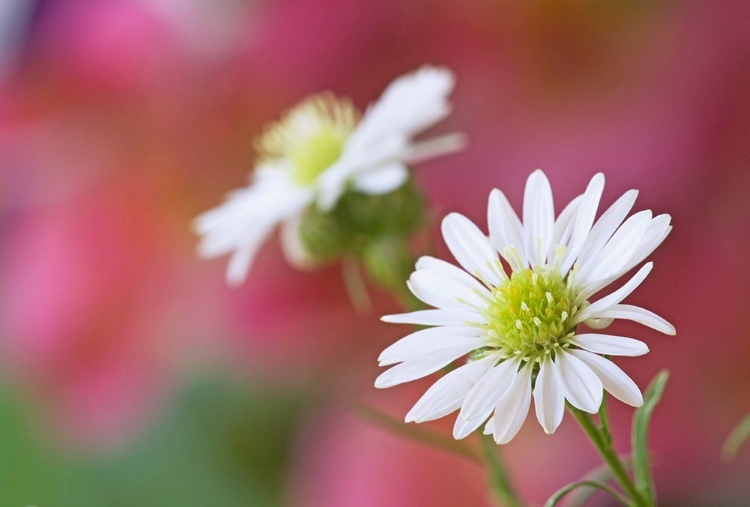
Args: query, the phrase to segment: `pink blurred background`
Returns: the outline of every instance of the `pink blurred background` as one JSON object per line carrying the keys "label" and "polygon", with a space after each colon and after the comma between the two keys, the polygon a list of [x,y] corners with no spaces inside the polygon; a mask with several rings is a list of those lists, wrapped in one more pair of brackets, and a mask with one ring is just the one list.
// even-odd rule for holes
{"label": "pink blurred background", "polygon": [[[124,459],[166,419],[197,377],[211,376],[279,400],[294,398],[303,409],[285,444],[273,505],[336,506],[490,505],[481,468],[387,434],[352,415],[350,405],[365,400],[400,418],[428,383],[375,392],[376,354],[404,331],[378,322],[378,316],[398,307],[386,294],[375,293],[373,310],[362,315],[353,311],[336,266],[301,274],[283,263],[275,240],[265,245],[246,284],[237,290],[224,287],[224,261],[199,261],[190,227],[192,218],[244,183],[253,160],[252,141],[264,124],[309,93],[330,89],[366,107],[391,79],[424,63],[446,64],[456,73],[455,110],[443,128],[467,132],[471,144],[465,152],[422,164],[416,171],[436,217],[458,210],[485,226],[486,199],[492,187],[500,187],[519,210],[526,176],[538,166],[550,177],[559,211],[600,170],[607,176],[603,207],[631,188],[641,189],[636,208],[673,215],[674,232],[654,255],[655,270],[631,300],[663,315],[677,327],[677,337],[665,337],[642,327],[616,324],[616,328],[649,342],[651,354],[622,362],[642,388],[663,367],[673,374],[654,421],[652,439],[661,505],[750,505],[750,447],[729,465],[719,460],[720,445],[735,423],[750,411],[750,292],[750,235],[750,3],[741,0],[644,2],[515,0],[508,2],[398,2],[194,0],[10,0],[0,10],[0,148],[0,370],[5,394],[26,400],[25,423],[48,455],[68,460]],[[503,451],[524,496],[535,505],[597,464],[597,457],[572,420],[550,438],[530,421]],[[627,451],[630,408],[612,403],[615,439]],[[610,505],[596,495],[592,505]],[[449,432],[440,421],[431,427]]]}

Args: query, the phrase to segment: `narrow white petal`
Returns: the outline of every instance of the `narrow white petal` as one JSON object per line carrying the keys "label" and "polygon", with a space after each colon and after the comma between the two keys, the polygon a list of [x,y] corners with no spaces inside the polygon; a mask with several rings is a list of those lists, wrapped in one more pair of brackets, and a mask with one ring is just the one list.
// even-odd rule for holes
{"label": "narrow white petal", "polygon": [[414,359],[397,365],[384,372],[375,380],[375,388],[387,388],[424,377],[441,369],[460,357],[466,354],[466,351],[447,349],[433,355],[423,356]]}
{"label": "narrow white petal", "polygon": [[675,335],[675,328],[667,321],[653,312],[637,306],[622,304],[617,304],[590,317],[592,318],[617,319],[630,320],[641,324],[668,335]]}
{"label": "narrow white petal", "polygon": [[234,251],[231,255],[228,263],[225,277],[227,285],[232,286],[237,286],[243,283],[246,278],[256,253],[264,237],[259,237],[257,242],[252,245]]}
{"label": "narrow white petal", "polygon": [[553,434],[563,419],[565,405],[564,390],[560,380],[555,363],[548,358],[542,362],[536,381],[533,394],[537,419],[547,434]]}
{"label": "narrow white petal", "polygon": [[565,273],[571,268],[582,248],[592,227],[604,187],[605,179],[602,173],[598,173],[591,180],[584,194],[579,208],[575,218],[575,222],[567,246],[565,258],[561,269],[561,273]]}
{"label": "narrow white petal", "polygon": [[477,361],[473,361],[455,369],[442,377],[429,388],[408,413],[405,418],[405,422],[415,422],[419,423],[437,419],[449,414],[460,407],[468,392],[496,361],[496,357],[488,356]]}
{"label": "narrow white petal", "polygon": [[490,410],[476,418],[469,420],[465,419],[461,414],[458,415],[453,430],[453,435],[455,439],[462,439],[469,435],[483,424],[491,414],[493,410]]}
{"label": "narrow white petal", "polygon": [[643,355],[649,352],[648,346],[642,341],[626,337],[597,334],[580,334],[573,337],[569,342],[591,352],[607,355],[628,356],[633,357]]}
{"label": "narrow white petal", "polygon": [[383,139],[394,136],[409,138],[444,118],[450,111],[448,96],[454,87],[455,79],[452,73],[447,69],[438,67],[425,66],[415,71],[397,78],[385,89],[379,100],[369,107],[347,144],[347,149],[358,151],[372,151],[374,146],[380,145]]}
{"label": "narrow white petal", "polygon": [[308,190],[297,187],[275,171],[259,171],[254,183],[247,187],[231,192],[224,203],[202,214],[195,219],[194,226],[196,232],[202,236],[198,249],[200,256],[213,257],[232,253],[227,270],[227,282],[231,285],[239,284],[244,280],[249,270],[256,252],[264,240],[276,226],[300,213],[311,200],[311,195]]}
{"label": "narrow white petal", "polygon": [[409,176],[408,168],[401,161],[392,161],[367,171],[361,172],[353,176],[352,180],[354,188],[361,193],[372,195],[377,195],[391,192],[402,186],[407,180]]}
{"label": "narrow white petal", "polygon": [[527,256],[532,263],[540,265],[544,264],[550,247],[554,223],[554,211],[552,191],[548,180],[541,170],[536,170],[529,177],[525,188],[523,209],[524,243]]}
{"label": "narrow white petal", "polygon": [[604,246],[621,224],[631,209],[634,204],[638,194],[638,190],[630,190],[621,196],[611,207],[606,210],[590,231],[578,256],[579,266],[586,262],[590,257],[598,253],[600,249]]}
{"label": "narrow white petal", "polygon": [[486,435],[492,435],[494,432],[494,415],[488,419],[486,424],[483,430],[483,434]]}
{"label": "narrow white petal", "polygon": [[464,216],[457,213],[451,213],[444,218],[442,225],[442,233],[448,247],[456,259],[467,272],[478,277],[494,285],[500,284],[501,279],[498,273],[498,258],[487,238],[474,223]]}
{"label": "narrow white petal", "polygon": [[420,330],[403,337],[382,351],[378,358],[379,363],[383,366],[408,360],[416,356],[428,354],[435,354],[448,349],[464,349],[466,353],[486,345],[485,339],[480,336],[481,331],[477,328],[464,326],[439,326]]}
{"label": "narrow white petal", "polygon": [[382,316],[381,320],[388,323],[407,324],[430,326],[461,326],[468,322],[481,324],[485,322],[484,318],[481,314],[467,310],[465,311],[432,309],[434,310],[422,310],[413,312]]}
{"label": "narrow white petal", "polygon": [[407,148],[404,158],[409,164],[415,164],[433,158],[462,150],[467,145],[467,136],[460,133],[449,133],[440,136],[411,143]]}
{"label": "narrow white petal", "polygon": [[630,217],[617,231],[603,248],[587,262],[581,265],[577,280],[583,284],[589,284],[618,274],[635,252],[646,232],[651,221],[652,215],[650,210],[645,210]]}
{"label": "narrow white petal", "polygon": [[450,277],[462,283],[468,287],[482,294],[489,296],[489,292],[485,286],[481,284],[478,280],[462,269],[450,263],[434,257],[428,256],[422,256],[417,260],[416,265],[417,270],[431,271],[438,274]]}
{"label": "narrow white petal", "polygon": [[490,235],[490,240],[494,248],[505,258],[504,252],[506,248],[513,245],[524,263],[528,262],[524,247],[523,232],[523,227],[521,222],[505,196],[499,189],[493,189],[490,194],[488,209],[488,223]]}
{"label": "narrow white petal", "polygon": [[643,266],[630,280],[617,290],[606,296],[596,301],[588,306],[573,319],[572,324],[577,324],[591,318],[592,316],[600,313],[619,303],[634,291],[645,279],[653,268],[653,263],[649,262]]}
{"label": "narrow white petal", "polygon": [[652,219],[652,220],[637,249],[625,266],[620,272],[623,274],[633,268],[651,254],[666,238],[673,228],[670,225],[671,217],[666,214],[662,214]]}
{"label": "narrow white petal", "polygon": [[504,444],[510,442],[520,429],[527,416],[530,406],[532,388],[531,383],[532,365],[525,365],[519,371],[510,390],[496,405],[493,417],[485,429],[490,428],[497,444]]}
{"label": "narrow white petal", "polygon": [[643,399],[640,390],[633,380],[616,365],[612,361],[590,352],[582,350],[573,350],[569,352],[588,365],[600,379],[604,387],[608,392],[621,401],[631,406],[638,407],[643,404]]}
{"label": "narrow white petal", "polygon": [[572,405],[577,408],[586,412],[593,413],[598,412],[602,401],[603,391],[602,382],[592,370],[578,358],[570,355],[566,352],[558,353],[556,359],[561,379],[565,389],[565,396]]}
{"label": "narrow white petal", "polygon": [[486,303],[475,290],[452,278],[429,271],[416,271],[411,275],[407,285],[415,296],[430,306],[443,309],[464,310],[484,307]]}
{"label": "narrow white petal", "polygon": [[300,237],[301,215],[293,217],[282,224],[280,234],[280,240],[283,254],[288,263],[299,270],[310,270],[316,265],[315,261],[310,255],[305,248]]}
{"label": "narrow white petal", "polygon": [[564,209],[560,214],[555,222],[553,229],[553,233],[551,243],[552,249],[557,245],[562,245],[566,246],[570,240],[579,207],[583,197],[582,195],[573,199]]}
{"label": "narrow white petal", "polygon": [[460,414],[466,420],[472,420],[493,409],[497,403],[508,391],[511,387],[516,376],[520,360],[516,359],[509,359],[502,362],[493,368],[479,380],[469,393],[462,405]]}

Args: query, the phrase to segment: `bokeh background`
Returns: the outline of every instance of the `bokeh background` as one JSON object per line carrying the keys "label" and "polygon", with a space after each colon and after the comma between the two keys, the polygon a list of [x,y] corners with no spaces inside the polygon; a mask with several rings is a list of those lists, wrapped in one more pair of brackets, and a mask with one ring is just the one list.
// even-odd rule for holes
{"label": "bokeh background", "polygon": [[[384,432],[354,415],[351,407],[364,401],[400,418],[429,382],[375,391],[376,354],[405,331],[379,322],[378,315],[397,310],[396,300],[375,290],[370,311],[354,312],[336,265],[311,273],[298,273],[283,262],[275,239],[265,245],[245,286],[234,290],[224,286],[225,261],[198,260],[190,220],[245,181],[253,160],[252,141],[264,124],[309,93],[330,89],[364,107],[395,77],[426,63],[445,64],[456,72],[455,112],[439,129],[465,131],[471,140],[467,151],[420,165],[415,172],[435,217],[458,210],[483,225],[489,189],[500,186],[518,208],[527,175],[541,166],[552,181],[558,211],[600,170],[607,176],[603,207],[632,187],[641,189],[636,208],[671,213],[675,231],[654,255],[655,271],[631,298],[674,322],[679,335],[668,338],[642,327],[616,324],[616,330],[645,339],[653,352],[621,363],[642,387],[664,366],[673,374],[655,417],[651,439],[662,506],[750,506],[750,447],[727,465],[718,456],[727,433],[750,408],[750,199],[750,3],[743,0],[418,1],[270,0],[1,0],[0,7],[0,506],[249,506],[373,507],[489,505],[482,468]],[[531,420],[503,451],[524,497],[537,506],[558,488],[598,465],[597,455],[568,416],[559,431],[550,438]],[[612,403],[615,439],[627,451],[631,408]],[[431,233],[441,255],[448,256],[433,226]],[[428,425],[447,434],[450,420]],[[610,505],[607,498],[594,496],[591,505]]]}

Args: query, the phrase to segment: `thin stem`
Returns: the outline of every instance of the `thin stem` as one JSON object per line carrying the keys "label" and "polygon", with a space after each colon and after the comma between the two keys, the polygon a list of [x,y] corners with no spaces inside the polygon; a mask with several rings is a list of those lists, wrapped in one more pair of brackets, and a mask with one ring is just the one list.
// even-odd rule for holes
{"label": "thin stem", "polygon": [[376,408],[366,405],[359,405],[355,407],[355,412],[364,419],[388,431],[406,438],[412,440],[446,451],[464,458],[481,465],[483,462],[482,458],[475,448],[468,445],[464,442],[455,440],[442,434],[413,426],[407,425],[401,420],[392,417]]}
{"label": "thin stem", "polygon": [[572,413],[597,449],[599,453],[612,472],[614,477],[628,494],[632,500],[634,505],[641,507],[647,507],[648,505],[636,488],[625,467],[617,454],[613,448],[611,442],[604,438],[599,428],[598,428],[589,414],[569,405],[568,410]]}
{"label": "thin stem", "polygon": [[482,447],[490,482],[496,497],[502,504],[508,507],[522,507],[523,505],[514,491],[507,474],[501,457],[499,453],[498,446],[490,435],[482,435],[480,438],[482,442]]}
{"label": "thin stem", "polygon": [[602,401],[599,412],[600,426],[601,433],[607,443],[612,444],[612,438],[608,416],[607,403],[608,397],[606,393],[603,396]]}

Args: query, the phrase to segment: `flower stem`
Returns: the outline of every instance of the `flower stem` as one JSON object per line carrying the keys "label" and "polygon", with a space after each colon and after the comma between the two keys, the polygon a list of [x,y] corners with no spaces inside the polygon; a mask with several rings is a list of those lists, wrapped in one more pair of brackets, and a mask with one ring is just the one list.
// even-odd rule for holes
{"label": "flower stem", "polygon": [[[589,437],[601,456],[612,472],[612,474],[629,496],[634,506],[641,507],[649,507],[648,503],[641,495],[636,488],[624,465],[615,451],[612,445],[612,441],[609,435],[608,427],[599,429],[589,414],[569,405],[568,409],[574,416]],[[603,421],[605,425],[607,423],[605,406],[605,415]]]}
{"label": "flower stem", "polygon": [[374,407],[362,404],[355,407],[355,412],[361,417],[369,422],[393,433],[408,439],[422,443],[454,454],[478,464],[482,463],[481,457],[474,447],[469,446],[465,442],[452,439],[439,433],[407,425],[401,420],[394,418]]}
{"label": "flower stem", "polygon": [[498,451],[498,446],[494,441],[490,435],[482,435],[481,438],[483,451],[491,485],[497,499],[506,507],[522,507],[523,505],[516,495],[510,482],[501,457]]}

